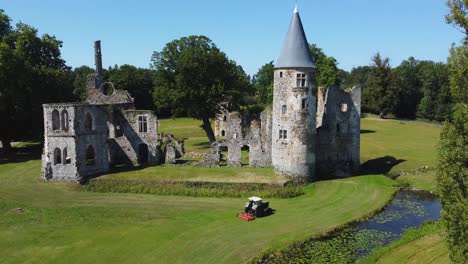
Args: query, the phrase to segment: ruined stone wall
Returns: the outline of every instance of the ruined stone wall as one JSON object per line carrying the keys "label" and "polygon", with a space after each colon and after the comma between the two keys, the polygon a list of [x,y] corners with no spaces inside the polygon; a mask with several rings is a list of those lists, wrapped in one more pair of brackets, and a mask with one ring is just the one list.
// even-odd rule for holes
{"label": "ruined stone wall", "polygon": [[354,88],[351,92],[346,92],[338,88],[331,86],[323,93],[319,92],[319,97],[318,102],[322,101],[324,106],[317,113],[317,120],[322,120],[317,125],[317,143],[316,147],[317,167],[317,172],[321,177],[326,178],[330,176],[337,176],[339,177],[351,175],[359,169],[360,159],[360,88]]}
{"label": "ruined stone wall", "polygon": [[223,114],[220,121],[222,122],[225,133],[224,139],[219,142],[214,143],[204,159],[199,164],[203,166],[219,166],[221,157],[221,148],[228,148],[228,153],[226,159],[228,166],[241,167],[241,149],[245,146],[249,146],[249,166],[254,167],[267,167],[271,166],[271,111],[268,109],[259,114],[232,112]]}
{"label": "ruined stone wall", "polygon": [[[80,177],[77,170],[76,163],[77,157],[76,159],[75,128],[72,121],[75,119],[75,106],[78,104],[52,104],[43,106],[44,124],[44,150],[42,156],[42,177],[46,180],[73,181],[79,181]],[[59,114],[59,128],[54,130],[52,123],[52,113],[55,109]],[[61,161],[57,164],[54,159],[54,152],[57,148],[60,152]],[[70,163],[65,162],[68,157],[70,161]],[[63,127],[64,123],[68,126]]]}
{"label": "ruined stone wall", "polygon": [[[273,115],[272,124],[272,164],[275,171],[296,181],[304,181],[313,180],[315,173],[315,135],[316,113],[316,86],[315,73],[314,69],[301,69],[276,69],[274,73]],[[307,83],[305,87],[297,87],[297,74],[306,74]],[[287,134],[286,138],[280,136],[285,130]]]}
{"label": "ruined stone wall", "polygon": [[[144,164],[151,165],[158,165],[160,159],[158,149],[158,135],[157,118],[150,110],[124,110],[121,115],[116,121],[120,127],[122,135],[114,138],[117,144],[123,151],[128,159],[135,165],[140,165]],[[147,132],[139,131],[139,123],[138,116],[142,116],[146,117],[147,123]],[[142,149],[148,147],[148,154],[146,160],[141,160]]]}
{"label": "ruined stone wall", "polygon": [[[76,134],[76,148],[77,158],[76,162],[78,173],[82,178],[108,172],[110,167],[109,160],[109,151],[107,141],[109,131],[107,125],[108,116],[105,108],[94,105],[85,105],[76,107],[74,123]],[[87,151],[90,146],[94,151],[94,162],[91,164],[87,164]],[[92,125],[91,129],[86,127],[86,123],[87,116],[90,116],[92,120]]]}

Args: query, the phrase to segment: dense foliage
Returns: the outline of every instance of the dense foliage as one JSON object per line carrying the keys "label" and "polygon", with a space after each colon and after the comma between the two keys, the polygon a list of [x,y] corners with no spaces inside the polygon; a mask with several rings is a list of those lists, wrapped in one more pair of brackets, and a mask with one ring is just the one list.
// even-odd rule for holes
{"label": "dense foliage", "polygon": [[70,77],[70,68],[66,66],[60,52],[62,42],[54,37],[47,34],[39,36],[37,29],[22,23],[17,23],[14,29],[10,24],[10,19],[0,8],[0,123],[3,124],[0,133],[0,139],[4,147],[4,151],[11,151],[10,143],[12,140],[37,139],[42,135],[43,126],[42,117],[42,103],[66,101],[72,99],[72,87]]}
{"label": "dense foliage", "polygon": [[168,108],[175,114],[183,114],[203,120],[202,126],[211,142],[216,140],[209,120],[226,109],[230,110],[239,108],[244,93],[248,92],[250,86],[248,77],[240,66],[230,59],[208,38],[204,36],[188,36],[170,42],[159,52],[154,52],[152,58],[152,66],[156,71],[154,81],[154,98],[155,104],[158,109]]}
{"label": "dense foliage", "polygon": [[447,21],[460,28],[465,34],[464,43],[459,47],[452,47],[450,51],[450,56],[448,60],[450,76],[450,86],[455,105],[453,113],[448,122],[446,122],[441,133],[439,145],[439,156],[437,180],[442,206],[442,216],[447,229],[447,239],[449,246],[451,261],[455,263],[468,263],[468,257],[468,147],[468,41],[468,18],[467,13],[468,5],[468,1],[464,1],[448,0],[448,6],[451,12],[447,17]]}

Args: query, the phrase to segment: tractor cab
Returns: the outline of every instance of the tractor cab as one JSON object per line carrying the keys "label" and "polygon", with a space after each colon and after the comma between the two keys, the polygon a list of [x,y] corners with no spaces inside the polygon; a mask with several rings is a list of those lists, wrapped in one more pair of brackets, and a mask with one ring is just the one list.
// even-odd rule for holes
{"label": "tractor cab", "polygon": [[256,217],[261,217],[267,214],[270,209],[269,206],[269,202],[267,201],[262,201],[262,198],[253,196],[255,197],[252,197],[248,198],[248,203],[247,201],[244,208],[244,212],[248,214],[254,215]]}

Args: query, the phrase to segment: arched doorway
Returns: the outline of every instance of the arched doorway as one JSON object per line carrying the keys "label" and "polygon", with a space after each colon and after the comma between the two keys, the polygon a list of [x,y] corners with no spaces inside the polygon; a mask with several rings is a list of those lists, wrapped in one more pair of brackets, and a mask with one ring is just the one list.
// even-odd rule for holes
{"label": "arched doorway", "polygon": [[241,149],[241,165],[244,166],[249,166],[250,160],[250,147],[247,145],[243,145]]}
{"label": "arched doorway", "polygon": [[86,150],[86,158],[85,162],[86,166],[94,166],[95,164],[95,151],[93,146],[91,145],[89,145]]}
{"label": "arched doorway", "polygon": [[138,162],[140,165],[144,165],[148,164],[149,153],[148,146],[147,144],[141,143],[143,144],[139,144],[138,151]]}

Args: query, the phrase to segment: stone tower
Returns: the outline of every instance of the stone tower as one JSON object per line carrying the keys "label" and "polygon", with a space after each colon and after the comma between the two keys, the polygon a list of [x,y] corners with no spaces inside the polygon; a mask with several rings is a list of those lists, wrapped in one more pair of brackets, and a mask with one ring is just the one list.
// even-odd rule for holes
{"label": "stone tower", "polygon": [[274,76],[273,114],[272,137],[272,167],[278,173],[290,178],[295,181],[309,181],[315,178],[315,138],[316,116],[316,82],[315,71],[316,67],[310,54],[309,47],[297,8],[296,7],[286,36],[281,54],[275,65]]}

